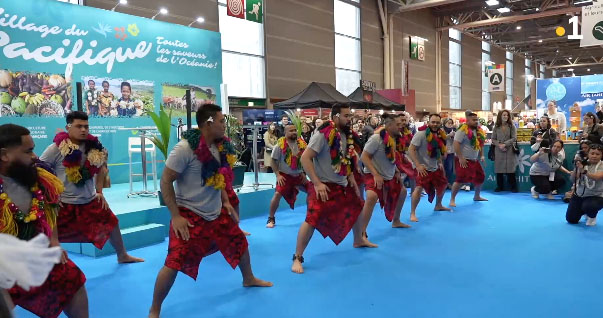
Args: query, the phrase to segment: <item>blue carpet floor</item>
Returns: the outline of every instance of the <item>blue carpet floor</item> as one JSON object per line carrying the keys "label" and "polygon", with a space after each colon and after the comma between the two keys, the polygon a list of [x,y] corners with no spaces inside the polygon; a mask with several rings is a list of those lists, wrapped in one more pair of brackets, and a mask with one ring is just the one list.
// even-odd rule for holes
{"label": "blue carpet floor", "polygon": [[[600,248],[603,237],[603,224],[593,228],[567,225],[564,218],[566,205],[559,201],[534,200],[527,194],[504,194],[484,193],[491,202],[473,203],[471,193],[462,192],[457,199],[458,206],[453,213],[434,212],[424,196],[418,210],[419,221],[410,229],[391,229],[380,210],[376,210],[368,231],[371,240],[381,246],[376,249],[353,249],[350,235],[339,247],[315,233],[306,253],[305,274],[297,275],[289,272],[298,228],[305,215],[304,208],[277,213],[277,228],[270,230],[265,228],[265,217],[243,220],[241,227],[253,233],[249,238],[252,263],[256,276],[274,281],[274,288],[258,289],[242,289],[240,272],[230,268],[220,254],[215,254],[202,261],[197,282],[180,273],[163,307],[163,317],[468,317],[603,317],[603,310],[596,300],[603,290],[603,276],[598,273],[603,260]],[[132,254],[147,259],[143,264],[117,265],[114,256],[96,259],[73,255],[73,260],[86,272],[91,317],[145,317],[151,301],[155,276],[165,260],[167,241],[161,244],[136,250]],[[404,207],[404,219],[408,219],[410,204],[408,199]],[[21,309],[17,309],[18,317],[33,317]],[[443,202],[448,203],[449,193]]]}

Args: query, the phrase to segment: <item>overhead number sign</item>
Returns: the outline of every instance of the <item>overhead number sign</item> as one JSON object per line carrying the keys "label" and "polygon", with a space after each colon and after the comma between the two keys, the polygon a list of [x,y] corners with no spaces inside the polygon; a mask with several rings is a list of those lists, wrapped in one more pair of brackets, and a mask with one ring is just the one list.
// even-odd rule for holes
{"label": "overhead number sign", "polygon": [[488,72],[489,88],[489,92],[505,92],[505,66],[506,65],[502,64],[497,65],[489,66],[487,70]]}

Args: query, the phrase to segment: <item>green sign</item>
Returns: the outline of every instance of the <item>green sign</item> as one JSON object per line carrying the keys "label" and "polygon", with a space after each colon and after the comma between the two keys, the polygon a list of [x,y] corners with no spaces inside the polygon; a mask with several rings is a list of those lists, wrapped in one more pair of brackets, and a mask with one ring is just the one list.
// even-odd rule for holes
{"label": "green sign", "polygon": [[263,19],[263,0],[247,0],[246,3],[246,19],[253,22],[262,23]]}
{"label": "green sign", "polygon": [[410,36],[409,38],[410,46],[410,58],[413,59],[418,59],[418,40],[414,37]]}
{"label": "green sign", "polygon": [[593,36],[598,40],[603,40],[603,21],[599,21],[595,26],[592,31]]}

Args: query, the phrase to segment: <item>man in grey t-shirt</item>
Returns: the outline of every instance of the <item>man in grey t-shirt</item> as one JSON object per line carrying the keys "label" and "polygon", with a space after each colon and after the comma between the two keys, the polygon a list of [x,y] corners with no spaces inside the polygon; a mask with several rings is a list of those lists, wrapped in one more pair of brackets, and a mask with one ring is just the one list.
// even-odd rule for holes
{"label": "man in grey t-shirt", "polygon": [[300,144],[305,147],[305,142],[298,134],[296,127],[288,124],[285,128],[285,136],[280,138],[277,143],[277,147],[273,149],[271,157],[271,166],[277,178],[277,183],[274,196],[271,201],[269,215],[266,227],[272,229],[275,225],[275,212],[283,196],[292,210],[299,190],[306,192],[306,186],[308,183],[306,176],[302,169],[300,158],[304,149],[300,149]]}
{"label": "man in grey t-shirt", "polygon": [[382,208],[384,208],[385,215],[387,220],[392,223],[392,228],[409,228],[410,226],[401,222],[400,217],[401,212],[407,193],[407,191],[402,182],[400,173],[397,169],[395,164],[396,160],[401,160],[400,156],[403,156],[397,150],[402,124],[401,117],[389,114],[382,115],[383,128],[377,129],[377,133],[372,135],[368,140],[364,147],[361,157],[364,167],[364,180],[366,188],[366,198],[362,212],[368,216],[363,228],[365,232],[377,201],[379,201]]}
{"label": "man in grey t-shirt", "polygon": [[[439,135],[443,132],[441,125],[441,117],[437,114],[430,114],[429,119],[428,126],[420,128],[414,136],[412,140],[408,152],[417,172],[416,182],[417,184],[412,194],[411,209],[411,221],[417,222],[416,213],[416,209],[420,201],[423,190],[428,193],[428,201],[431,203],[436,196],[436,200],[435,211],[451,211],[451,209],[442,205],[442,200],[448,183],[445,174],[443,164],[443,158],[447,155],[446,140]],[[428,134],[431,141],[428,141]]]}
{"label": "man in grey t-shirt", "polygon": [[[208,180],[220,180],[218,167],[231,169],[226,159],[229,146],[223,140],[226,126],[224,117],[219,106],[211,104],[205,104],[198,109],[196,116],[199,129],[190,130],[183,134],[183,138],[168,156],[161,180],[161,189],[163,197],[172,217],[169,236],[169,246],[165,264],[159,273],[156,282],[149,317],[156,318],[160,316],[161,306],[180,271],[196,280],[198,268],[203,258],[219,250],[230,265],[234,268],[238,266],[243,276],[243,287],[269,287],[273,284],[256,278],[252,272],[247,240],[237,224],[238,213],[228,200],[227,185],[214,182],[208,185]],[[218,152],[221,147],[225,153]],[[218,146],[223,142],[223,147]]]}
{"label": "man in grey t-shirt", "polygon": [[361,214],[363,202],[352,172],[356,167],[357,156],[352,139],[346,139],[352,133],[350,126],[352,118],[349,105],[343,104],[334,104],[331,110],[331,120],[322,130],[318,130],[311,138],[310,142],[301,159],[304,170],[311,179],[313,186],[308,187],[308,209],[306,217],[299,230],[296,251],[293,257],[292,271],[296,273],[303,273],[302,263],[304,262],[303,254],[316,228],[326,239],[328,235],[337,246],[354,227],[354,247],[376,247],[376,245],[369,242],[362,234],[362,218]]}
{"label": "man in grey t-shirt", "polygon": [[[89,127],[88,116],[83,112],[75,111],[66,116],[66,132],[61,132],[55,137],[55,141],[63,140],[58,145],[53,142],[44,152],[40,158],[55,170],[58,178],[63,182],[65,189],[61,196],[61,206],[57,220],[57,225],[59,232],[59,240],[64,243],[92,243],[101,250],[108,239],[117,253],[118,263],[126,263],[143,262],[144,260],[128,254],[124,245],[117,218],[110,209],[103,195],[103,185],[107,173],[106,164],[106,153],[103,148],[101,152],[95,151],[95,156],[102,156],[104,163],[100,168],[95,166],[88,158],[93,150],[99,150],[94,147],[103,147],[89,133]],[[82,180],[74,183],[68,174],[67,169],[63,164],[66,158],[76,157],[76,151],[81,151],[80,172]],[[78,148],[66,156],[64,152],[68,142]],[[99,169],[97,175],[93,173],[95,169]]]}
{"label": "man in grey t-shirt", "polygon": [[460,127],[455,134],[453,146],[454,145],[456,155],[455,162],[456,179],[452,188],[449,206],[454,207],[456,206],[455,198],[462,185],[466,183],[473,183],[475,192],[473,201],[486,201],[488,200],[480,196],[481,187],[485,179],[484,171],[478,159],[482,162],[486,162],[483,152],[483,144],[481,146],[478,133],[482,130],[478,126],[478,115],[469,111],[466,116],[467,121],[466,124]]}

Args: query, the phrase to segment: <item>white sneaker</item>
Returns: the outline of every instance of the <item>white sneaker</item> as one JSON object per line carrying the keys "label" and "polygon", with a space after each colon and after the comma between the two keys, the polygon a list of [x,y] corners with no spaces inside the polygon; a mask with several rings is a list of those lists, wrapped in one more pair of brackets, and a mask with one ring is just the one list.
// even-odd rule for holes
{"label": "white sneaker", "polygon": [[539,195],[537,191],[536,193],[535,187],[534,185],[531,189],[531,194],[533,198],[538,199],[539,197]]}
{"label": "white sneaker", "polygon": [[555,198],[552,193],[548,193],[550,194],[547,194],[547,199],[550,200],[555,200]]}
{"label": "white sneaker", "polygon": [[465,191],[471,191],[471,190],[469,185],[465,185],[461,188]]}
{"label": "white sneaker", "polygon": [[558,191],[557,190],[553,190],[551,193],[551,194],[556,195],[558,194]]}
{"label": "white sneaker", "polygon": [[596,218],[591,218],[587,216],[587,218],[586,225],[589,226],[595,226],[596,224]]}

